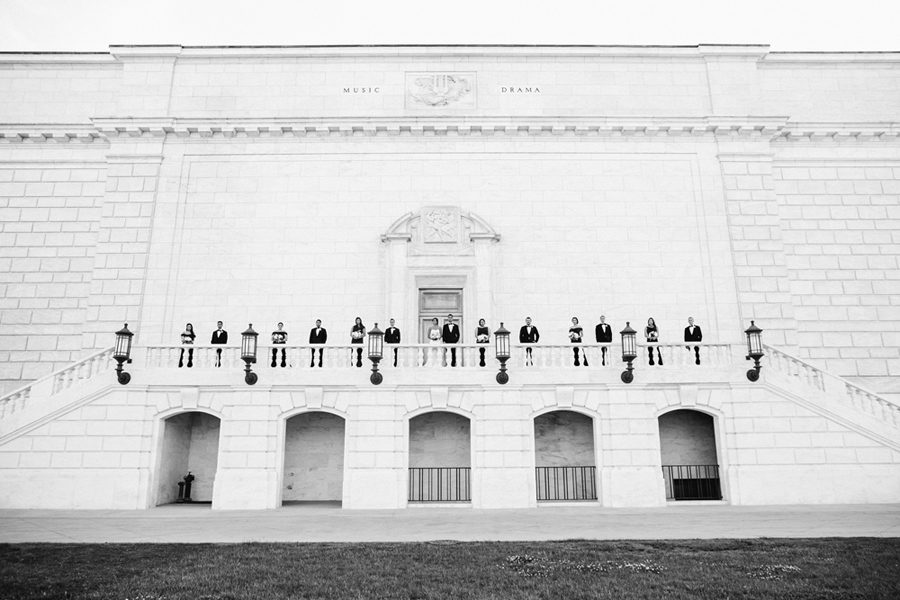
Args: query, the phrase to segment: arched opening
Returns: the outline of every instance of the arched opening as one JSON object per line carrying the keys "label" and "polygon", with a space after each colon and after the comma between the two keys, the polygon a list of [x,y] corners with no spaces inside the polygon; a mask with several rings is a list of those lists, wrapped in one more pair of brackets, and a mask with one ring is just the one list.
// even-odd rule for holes
{"label": "arched opening", "polygon": [[339,416],[325,412],[306,412],[287,419],[285,426],[285,444],[282,495],[282,504],[309,503],[332,503],[340,505],[343,495],[345,420]]}
{"label": "arched opening", "polygon": [[596,469],[594,444],[593,419],[585,415],[572,411],[559,410],[540,415],[534,419],[536,480],[537,501],[580,501],[597,499]]}
{"label": "arched opening", "polygon": [[471,502],[471,430],[469,418],[448,412],[437,411],[423,414],[409,420],[409,468],[408,501],[413,502]]}
{"label": "arched opening", "polygon": [[698,411],[683,409],[662,414],[658,419],[660,436],[661,460],[667,500],[718,500],[722,499],[717,455],[714,420],[712,416]]}
{"label": "arched opening", "polygon": [[159,476],[157,486],[157,504],[183,503],[212,503],[217,467],[220,430],[220,419],[210,414],[195,411],[182,413],[167,418],[163,423],[163,437]]}

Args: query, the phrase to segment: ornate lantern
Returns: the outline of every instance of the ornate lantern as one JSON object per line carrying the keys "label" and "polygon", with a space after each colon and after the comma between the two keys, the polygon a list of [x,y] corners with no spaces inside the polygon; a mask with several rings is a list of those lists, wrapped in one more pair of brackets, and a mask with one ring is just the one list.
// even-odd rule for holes
{"label": "ornate lantern", "polygon": [[116,342],[113,357],[117,362],[117,367],[116,369],[118,382],[123,385],[128,384],[131,379],[131,375],[123,370],[123,363],[131,363],[130,353],[132,348],[132,339],[134,334],[128,328],[127,322],[122,329],[116,332]]}
{"label": "ornate lantern", "polygon": [[746,359],[748,360],[752,359],[755,363],[754,367],[747,371],[747,378],[752,382],[758,381],[761,368],[760,360],[764,354],[761,336],[763,330],[755,326],[755,322],[751,320],[751,325],[745,332],[747,341],[748,353]]}
{"label": "ornate lantern", "polygon": [[241,359],[245,362],[245,382],[249,385],[254,385],[258,380],[257,374],[253,373],[250,365],[256,363],[257,351],[257,343],[258,333],[254,331],[250,323],[248,329],[242,333]]}
{"label": "ornate lantern", "polygon": [[634,378],[633,373],[633,361],[637,358],[636,339],[636,331],[630,327],[630,322],[626,322],[626,327],[620,332],[622,347],[622,358],[623,362],[627,362],[627,369],[621,373],[621,379],[624,383],[628,384],[632,382]]}
{"label": "ornate lantern", "polygon": [[500,364],[500,370],[496,376],[496,381],[500,384],[506,384],[509,380],[506,364],[510,357],[510,343],[509,339],[510,333],[501,322],[500,327],[494,332],[496,353],[496,357]]}
{"label": "ornate lantern", "polygon": [[368,357],[372,362],[372,373],[370,377],[370,382],[375,385],[379,385],[383,380],[383,376],[378,370],[378,363],[383,357],[383,346],[384,332],[379,329],[376,322],[374,326],[368,333]]}

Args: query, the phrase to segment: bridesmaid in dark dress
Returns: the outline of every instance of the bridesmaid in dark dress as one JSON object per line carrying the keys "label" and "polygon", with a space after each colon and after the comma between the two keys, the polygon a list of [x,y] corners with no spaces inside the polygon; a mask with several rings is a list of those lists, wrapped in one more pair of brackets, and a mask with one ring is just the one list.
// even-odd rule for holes
{"label": "bridesmaid in dark dress", "polygon": [[[489,328],[486,326],[484,318],[478,320],[478,326],[476,332],[476,343],[481,344],[488,344],[490,340],[490,333]],[[486,366],[485,359],[485,355],[486,349],[482,346],[479,350],[480,359],[479,366],[484,367]]]}
{"label": "bridesmaid in dark dress", "polygon": [[[355,322],[351,330],[351,344],[360,344],[360,347],[356,349],[356,353],[357,359],[356,364],[357,368],[362,366],[362,353],[363,349],[362,346],[366,333],[366,329],[360,317],[356,317]],[[351,367],[353,364],[353,352],[351,349]]]}
{"label": "bridesmaid in dark dress", "polygon": [[[654,320],[652,317],[648,319],[648,323],[645,329],[645,336],[647,344],[657,344],[659,340],[659,332]],[[654,366],[653,346],[648,346],[648,357],[650,366]],[[657,346],[657,362],[659,366],[663,366],[663,362],[659,348]]]}
{"label": "bridesmaid in dark dress", "polygon": [[[579,325],[579,321],[577,317],[571,317],[572,325],[569,329],[568,335],[572,344],[581,344],[583,337],[583,328]],[[579,355],[579,347],[575,346],[573,349],[574,357],[574,366],[580,366]],[[586,354],[582,354],[582,361],[584,366],[589,366],[587,360]]]}
{"label": "bridesmaid in dark dress", "polygon": [[[183,346],[188,346],[188,356],[187,367],[192,369],[193,363],[193,347],[195,336],[192,323],[187,323],[184,331],[181,335],[181,342]],[[185,348],[182,347],[178,367],[182,368],[184,364],[184,358]]]}

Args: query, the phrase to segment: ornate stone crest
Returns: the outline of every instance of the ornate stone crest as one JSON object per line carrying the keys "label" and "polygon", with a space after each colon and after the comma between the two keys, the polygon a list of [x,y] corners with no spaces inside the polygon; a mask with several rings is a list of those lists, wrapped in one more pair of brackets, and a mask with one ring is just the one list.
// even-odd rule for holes
{"label": "ornate stone crest", "polygon": [[423,108],[452,106],[456,108],[473,108],[475,104],[475,73],[439,72],[428,73],[420,72],[406,74],[406,98],[407,106]]}
{"label": "ornate stone crest", "polygon": [[454,243],[458,241],[459,235],[459,226],[460,216],[458,208],[446,207],[429,207],[422,210],[423,233],[423,243]]}

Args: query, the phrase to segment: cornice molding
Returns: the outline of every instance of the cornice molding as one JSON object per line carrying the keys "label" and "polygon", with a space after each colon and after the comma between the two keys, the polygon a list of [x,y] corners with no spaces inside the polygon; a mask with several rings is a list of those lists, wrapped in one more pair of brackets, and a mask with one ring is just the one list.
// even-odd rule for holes
{"label": "cornice molding", "polygon": [[900,122],[811,122],[805,123],[799,122],[797,123],[790,123],[772,140],[790,142],[805,141],[809,142],[822,141],[876,141],[881,140],[890,141],[897,140],[900,135]]}
{"label": "cornice molding", "polygon": [[95,126],[88,124],[6,124],[0,123],[0,143],[63,143],[74,142],[91,143],[97,141],[106,141],[105,137]]}
{"label": "cornice molding", "polygon": [[282,119],[93,119],[96,128],[104,137],[160,137],[170,135],[183,138],[313,136],[470,135],[477,136],[510,135],[579,136],[600,135],[623,136],[646,135],[738,135],[770,138],[778,133],[787,121],[785,117],[703,117],[696,118],[620,117],[464,117],[451,116],[447,117],[409,117]]}
{"label": "cornice molding", "polygon": [[701,117],[679,118],[644,117],[490,117],[476,118],[450,116],[444,117],[313,118],[307,119],[274,118],[270,119],[124,118],[96,118],[91,124],[0,124],[0,143],[31,143],[104,142],[125,139],[175,138],[196,139],[381,136],[547,136],[616,137],[705,136],[767,140],[779,143],[801,141],[891,141],[900,138],[900,122],[826,122],[792,123],[785,117]]}

